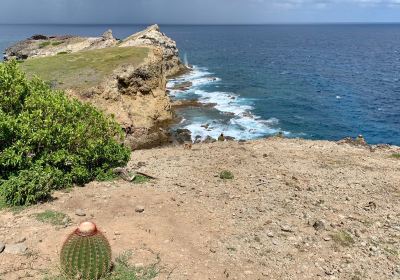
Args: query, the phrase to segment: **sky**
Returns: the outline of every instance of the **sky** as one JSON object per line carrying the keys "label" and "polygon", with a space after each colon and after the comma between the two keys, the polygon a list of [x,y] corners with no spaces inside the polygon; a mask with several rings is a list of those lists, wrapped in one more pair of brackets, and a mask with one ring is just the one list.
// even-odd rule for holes
{"label": "sky", "polygon": [[0,23],[10,24],[15,23],[70,23],[81,24],[85,23],[94,24],[148,24],[152,23],[167,24],[253,24],[278,23],[372,22],[400,22],[400,0],[0,0]]}

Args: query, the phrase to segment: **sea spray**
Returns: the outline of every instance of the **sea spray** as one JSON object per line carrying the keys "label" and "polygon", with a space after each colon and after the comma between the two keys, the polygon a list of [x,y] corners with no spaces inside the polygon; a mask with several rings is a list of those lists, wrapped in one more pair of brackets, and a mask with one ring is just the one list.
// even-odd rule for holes
{"label": "sea spray", "polygon": [[[216,138],[222,133],[227,136],[233,137],[237,139],[252,139],[274,134],[280,131],[278,119],[272,118],[268,120],[264,120],[252,113],[254,101],[242,97],[235,93],[216,90],[221,79],[212,75],[206,68],[194,66],[191,72],[183,76],[169,81],[167,86],[170,90],[170,96],[177,100],[197,100],[206,107],[201,108],[189,108],[180,110],[182,121],[174,128],[182,128],[189,129],[192,133],[192,139],[195,140],[197,136],[204,140],[208,136]],[[176,85],[188,82],[192,85],[189,89],[184,90],[174,89]]]}

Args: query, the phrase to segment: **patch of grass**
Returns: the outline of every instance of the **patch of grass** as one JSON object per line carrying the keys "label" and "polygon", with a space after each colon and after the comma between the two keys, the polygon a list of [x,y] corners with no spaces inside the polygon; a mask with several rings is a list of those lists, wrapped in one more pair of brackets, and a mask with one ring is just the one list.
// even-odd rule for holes
{"label": "patch of grass", "polygon": [[149,48],[131,47],[115,47],[102,49],[63,54],[49,57],[33,58],[26,60],[22,65],[22,69],[27,73],[29,77],[38,76],[46,81],[58,80],[57,88],[64,89],[70,88],[81,89],[93,87],[103,80],[106,76],[110,76],[117,67],[124,65],[139,65],[148,56]]}
{"label": "patch of grass", "polygon": [[122,254],[116,258],[115,263],[114,270],[111,274],[106,280],[148,280],[152,279],[156,277],[158,273],[158,271],[155,264],[147,267],[138,268],[129,264],[129,260],[132,254],[129,251]]}
{"label": "patch of grass", "polygon": [[[158,274],[157,264],[154,264],[147,267],[143,267],[139,268],[134,266],[129,263],[132,254],[129,250],[116,258],[114,265],[114,269],[113,270],[108,277],[102,278],[104,280],[150,280],[155,278]],[[46,275],[42,280],[67,280],[71,279],[62,274],[64,273],[59,273],[61,274],[56,276],[52,276]]]}
{"label": "patch of grass", "polygon": [[400,153],[395,153],[391,155],[391,157],[396,159],[400,159]]}
{"label": "patch of grass", "polygon": [[62,41],[54,41],[52,42],[51,43],[52,46],[57,46],[63,43]]}
{"label": "patch of grass", "polygon": [[135,184],[141,184],[149,182],[151,179],[148,177],[143,175],[137,174],[139,175],[136,175],[134,179],[131,181]]}
{"label": "patch of grass", "polygon": [[66,224],[65,219],[69,222],[71,220],[69,216],[63,213],[51,210],[46,210],[46,211],[39,213],[38,213],[34,215],[36,219],[36,220],[40,221],[44,223],[48,223],[56,226],[57,225],[62,225]]}
{"label": "patch of grass", "polygon": [[219,175],[220,179],[229,180],[234,179],[234,176],[232,172],[225,170],[221,172],[220,173]]}
{"label": "patch of grass", "polygon": [[50,41],[43,41],[45,42],[41,42],[39,45],[39,48],[44,48],[52,44],[51,43]]}
{"label": "patch of grass", "polygon": [[346,231],[342,230],[332,235],[332,238],[335,243],[343,247],[348,247],[352,246],[355,242],[351,235]]}
{"label": "patch of grass", "polygon": [[385,247],[384,250],[389,254],[398,258],[400,258],[400,252],[397,250],[393,248]]}

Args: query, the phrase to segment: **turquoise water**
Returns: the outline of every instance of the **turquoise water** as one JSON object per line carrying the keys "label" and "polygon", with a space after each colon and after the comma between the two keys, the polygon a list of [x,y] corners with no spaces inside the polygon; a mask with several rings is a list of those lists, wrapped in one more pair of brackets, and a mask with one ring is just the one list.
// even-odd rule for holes
{"label": "turquoise water", "polygon": [[[276,25],[254,26],[162,26],[162,31],[176,40],[182,55],[196,70],[182,80],[193,81],[193,86],[189,91],[181,92],[174,91],[170,94],[177,99],[196,99],[205,104],[212,103],[215,107],[189,108],[177,111],[183,119],[179,126],[189,128],[195,136],[218,135],[222,132],[227,135],[245,139],[263,137],[281,131],[291,137],[336,140],[348,136],[363,134],[369,143],[387,143],[400,145],[400,25]],[[36,33],[57,34],[99,35],[108,28],[112,28],[116,36],[121,38],[144,28],[144,26],[117,25],[113,26],[100,25],[0,26],[0,50],[8,45]],[[170,81],[170,86],[179,81]]]}

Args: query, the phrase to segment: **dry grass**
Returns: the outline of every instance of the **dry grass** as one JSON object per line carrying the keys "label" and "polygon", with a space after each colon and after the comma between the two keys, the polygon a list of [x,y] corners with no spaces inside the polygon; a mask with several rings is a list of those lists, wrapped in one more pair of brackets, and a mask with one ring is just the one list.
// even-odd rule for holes
{"label": "dry grass", "polygon": [[148,48],[129,47],[125,48],[114,47],[108,48],[53,56],[49,57],[35,58],[29,59],[21,64],[22,69],[27,72],[30,77],[36,75],[49,82],[56,87],[61,89],[70,88],[88,88],[99,84],[106,76],[111,75],[116,68],[123,65],[138,65],[148,56]]}

